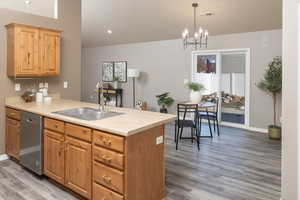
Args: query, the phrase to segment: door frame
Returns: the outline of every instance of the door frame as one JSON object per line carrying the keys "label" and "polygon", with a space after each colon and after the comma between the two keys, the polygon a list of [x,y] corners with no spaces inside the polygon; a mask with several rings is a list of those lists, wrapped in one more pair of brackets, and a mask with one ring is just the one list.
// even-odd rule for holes
{"label": "door frame", "polygon": [[[251,73],[250,69],[251,63],[251,49],[249,48],[238,48],[236,49],[224,49],[206,50],[202,50],[192,51],[191,56],[191,81],[195,80],[194,79],[195,65],[196,59],[195,61],[195,56],[202,55],[216,55],[217,58],[216,63],[216,71],[219,76],[221,75],[221,65],[222,59],[221,55],[228,54],[235,54],[233,53],[239,54],[244,53],[246,58],[245,61],[245,114],[245,123],[243,124],[239,124],[227,122],[224,122],[220,121],[221,125],[233,127],[237,128],[250,129],[250,89]],[[220,79],[218,79],[218,95],[220,98],[220,91],[221,83]],[[221,111],[221,102],[219,105],[219,111]],[[221,119],[220,116],[221,116],[221,112],[219,112],[219,119]]]}

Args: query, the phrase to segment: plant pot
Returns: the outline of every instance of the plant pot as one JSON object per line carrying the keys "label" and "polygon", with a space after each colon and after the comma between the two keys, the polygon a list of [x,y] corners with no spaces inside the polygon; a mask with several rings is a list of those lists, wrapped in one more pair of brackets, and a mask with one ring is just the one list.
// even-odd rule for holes
{"label": "plant pot", "polygon": [[113,87],[114,89],[118,89],[119,87],[119,82],[118,81],[114,81],[113,83]]}
{"label": "plant pot", "polygon": [[191,102],[196,104],[201,102],[202,96],[201,92],[199,91],[191,91],[190,94],[190,100]]}
{"label": "plant pot", "polygon": [[163,105],[160,109],[160,113],[168,113],[168,112],[167,108]]}
{"label": "plant pot", "polygon": [[271,125],[268,127],[268,134],[270,139],[275,140],[280,140],[281,138],[281,127],[277,126]]}

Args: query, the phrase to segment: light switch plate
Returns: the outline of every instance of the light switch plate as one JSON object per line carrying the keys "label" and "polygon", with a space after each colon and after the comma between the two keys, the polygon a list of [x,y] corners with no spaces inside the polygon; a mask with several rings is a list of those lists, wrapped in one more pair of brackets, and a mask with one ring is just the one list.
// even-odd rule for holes
{"label": "light switch plate", "polygon": [[64,81],[63,86],[64,88],[68,88],[68,82],[66,81]]}
{"label": "light switch plate", "polygon": [[156,145],[162,144],[164,139],[163,140],[163,136],[159,136],[157,137],[156,138]]}
{"label": "light switch plate", "polygon": [[21,91],[21,84],[20,83],[16,83],[15,86],[15,91]]}
{"label": "light switch plate", "polygon": [[184,79],[184,84],[186,84],[190,81],[188,79]]}

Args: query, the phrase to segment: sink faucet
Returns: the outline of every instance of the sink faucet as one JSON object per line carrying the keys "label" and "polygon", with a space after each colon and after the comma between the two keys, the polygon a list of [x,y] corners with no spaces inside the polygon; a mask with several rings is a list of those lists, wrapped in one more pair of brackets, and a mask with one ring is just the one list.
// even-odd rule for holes
{"label": "sink faucet", "polygon": [[100,95],[98,95],[99,97],[98,102],[101,102],[99,103],[99,107],[98,109],[102,112],[106,111],[105,110],[105,106],[104,104],[105,98],[104,100],[103,86],[103,82],[98,82],[96,86],[97,92],[97,93],[100,92]]}

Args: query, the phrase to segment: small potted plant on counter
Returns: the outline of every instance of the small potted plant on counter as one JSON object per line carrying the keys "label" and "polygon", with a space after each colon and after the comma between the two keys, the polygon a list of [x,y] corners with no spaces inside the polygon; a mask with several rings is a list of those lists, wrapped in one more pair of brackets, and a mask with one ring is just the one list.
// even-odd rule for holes
{"label": "small potted plant on counter", "polygon": [[158,105],[161,106],[160,111],[162,113],[168,113],[167,107],[171,106],[174,102],[174,99],[173,98],[169,96],[169,92],[167,92],[156,96]]}
{"label": "small potted plant on counter", "polygon": [[187,82],[187,87],[191,90],[190,95],[190,101],[193,103],[200,103],[202,98],[202,91],[205,89],[203,85],[199,83],[195,82],[189,82],[188,84]]}
{"label": "small potted plant on counter", "polygon": [[281,57],[275,57],[269,64],[267,69],[264,75],[264,77],[258,85],[258,87],[264,91],[268,92],[272,96],[273,100],[273,125],[269,125],[268,130],[268,134],[270,139],[274,139],[279,140],[281,139],[281,127],[277,125],[276,120],[277,113],[276,111],[277,95],[281,92],[282,88],[282,62]]}

